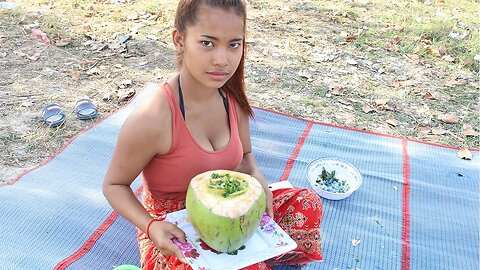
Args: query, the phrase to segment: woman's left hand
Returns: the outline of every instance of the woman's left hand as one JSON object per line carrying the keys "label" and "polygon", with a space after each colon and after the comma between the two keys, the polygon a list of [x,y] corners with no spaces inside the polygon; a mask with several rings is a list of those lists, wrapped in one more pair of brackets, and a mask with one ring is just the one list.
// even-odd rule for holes
{"label": "woman's left hand", "polygon": [[265,193],[266,197],[266,211],[269,217],[270,216],[273,220],[273,194],[269,187],[268,188],[268,184],[267,186],[263,186],[264,188]]}

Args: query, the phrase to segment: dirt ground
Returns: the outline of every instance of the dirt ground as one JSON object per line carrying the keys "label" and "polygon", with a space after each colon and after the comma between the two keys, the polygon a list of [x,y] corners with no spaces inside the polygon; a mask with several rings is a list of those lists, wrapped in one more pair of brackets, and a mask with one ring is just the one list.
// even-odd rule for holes
{"label": "dirt ground", "polygon": [[[366,25],[359,24],[357,18],[312,5],[310,1],[294,1],[282,3],[273,1],[249,1],[248,53],[246,68],[246,80],[252,105],[259,106],[313,120],[458,147],[478,147],[478,110],[480,103],[478,73],[469,69],[437,63],[433,60],[391,50],[391,47],[355,46],[348,39],[350,33],[360,32]],[[166,25],[157,32],[157,40],[133,36],[125,42],[119,41],[119,36],[96,38],[85,36],[66,45],[56,42],[46,43],[30,31],[35,24],[39,13],[27,10],[26,14],[19,16],[8,10],[0,10],[0,184],[14,180],[17,175],[47,159],[75,134],[121,107],[148,82],[160,82],[175,73],[174,54],[169,37],[170,25]],[[51,103],[59,103],[68,116],[65,125],[55,129],[44,126],[41,116],[42,108]],[[100,117],[92,121],[81,121],[75,118],[75,101],[84,97],[92,98],[99,109]]]}

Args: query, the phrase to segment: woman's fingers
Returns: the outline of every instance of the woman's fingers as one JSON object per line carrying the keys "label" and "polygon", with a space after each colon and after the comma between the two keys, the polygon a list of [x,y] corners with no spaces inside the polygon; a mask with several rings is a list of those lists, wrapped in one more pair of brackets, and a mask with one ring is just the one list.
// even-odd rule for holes
{"label": "woman's fingers", "polygon": [[267,212],[268,216],[270,216],[273,220],[273,210],[272,203],[268,203],[267,201]]}
{"label": "woman's fingers", "polygon": [[172,228],[170,229],[169,233],[179,241],[182,243],[185,243],[186,241],[186,236],[183,230],[182,230],[176,226],[172,224]]}
{"label": "woman's fingers", "polygon": [[171,239],[166,239],[164,243],[162,243],[162,248],[159,248],[162,255],[167,256],[175,256],[183,263],[187,263],[187,262],[180,248],[176,245],[174,243]]}
{"label": "woman's fingers", "polygon": [[183,263],[187,263],[187,262],[181,250],[179,250],[181,249],[177,247],[176,251],[175,252],[175,256]]}
{"label": "woman's fingers", "polygon": [[173,239],[181,243],[186,243],[186,237],[184,232],[174,224],[168,222],[164,222],[162,227],[163,227],[164,236],[158,245],[160,252],[165,256],[175,256],[183,263],[187,263],[186,259],[185,259],[181,250],[173,241]]}
{"label": "woman's fingers", "polygon": [[271,190],[267,187],[266,189],[265,187],[266,201],[266,210],[268,215],[273,219],[273,194]]}

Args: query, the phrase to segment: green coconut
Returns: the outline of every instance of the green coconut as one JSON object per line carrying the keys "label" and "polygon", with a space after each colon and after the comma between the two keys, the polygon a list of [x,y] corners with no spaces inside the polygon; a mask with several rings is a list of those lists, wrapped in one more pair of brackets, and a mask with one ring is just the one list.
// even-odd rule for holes
{"label": "green coconut", "polygon": [[264,190],[260,183],[253,177],[249,175],[237,172],[226,170],[217,170],[215,171],[208,171],[196,176],[191,180],[186,197],[186,208],[189,219],[195,230],[203,241],[210,247],[217,251],[230,253],[235,251],[242,247],[254,234],[266,209],[266,199]]}

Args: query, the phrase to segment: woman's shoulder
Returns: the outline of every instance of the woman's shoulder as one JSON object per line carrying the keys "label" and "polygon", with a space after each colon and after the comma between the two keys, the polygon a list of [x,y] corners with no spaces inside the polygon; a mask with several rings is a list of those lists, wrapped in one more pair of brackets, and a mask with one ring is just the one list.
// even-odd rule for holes
{"label": "woman's shoulder", "polygon": [[243,109],[240,104],[233,99],[235,105],[238,121],[240,123],[247,121],[247,123],[249,119],[249,115],[248,112]]}
{"label": "woman's shoulder", "polygon": [[171,121],[171,112],[168,95],[167,95],[165,87],[168,87],[165,82],[157,85],[156,89],[137,106],[128,117],[124,125],[127,128],[131,128],[136,130],[136,132],[146,132],[153,135],[158,135],[159,132],[165,131],[166,127]]}

